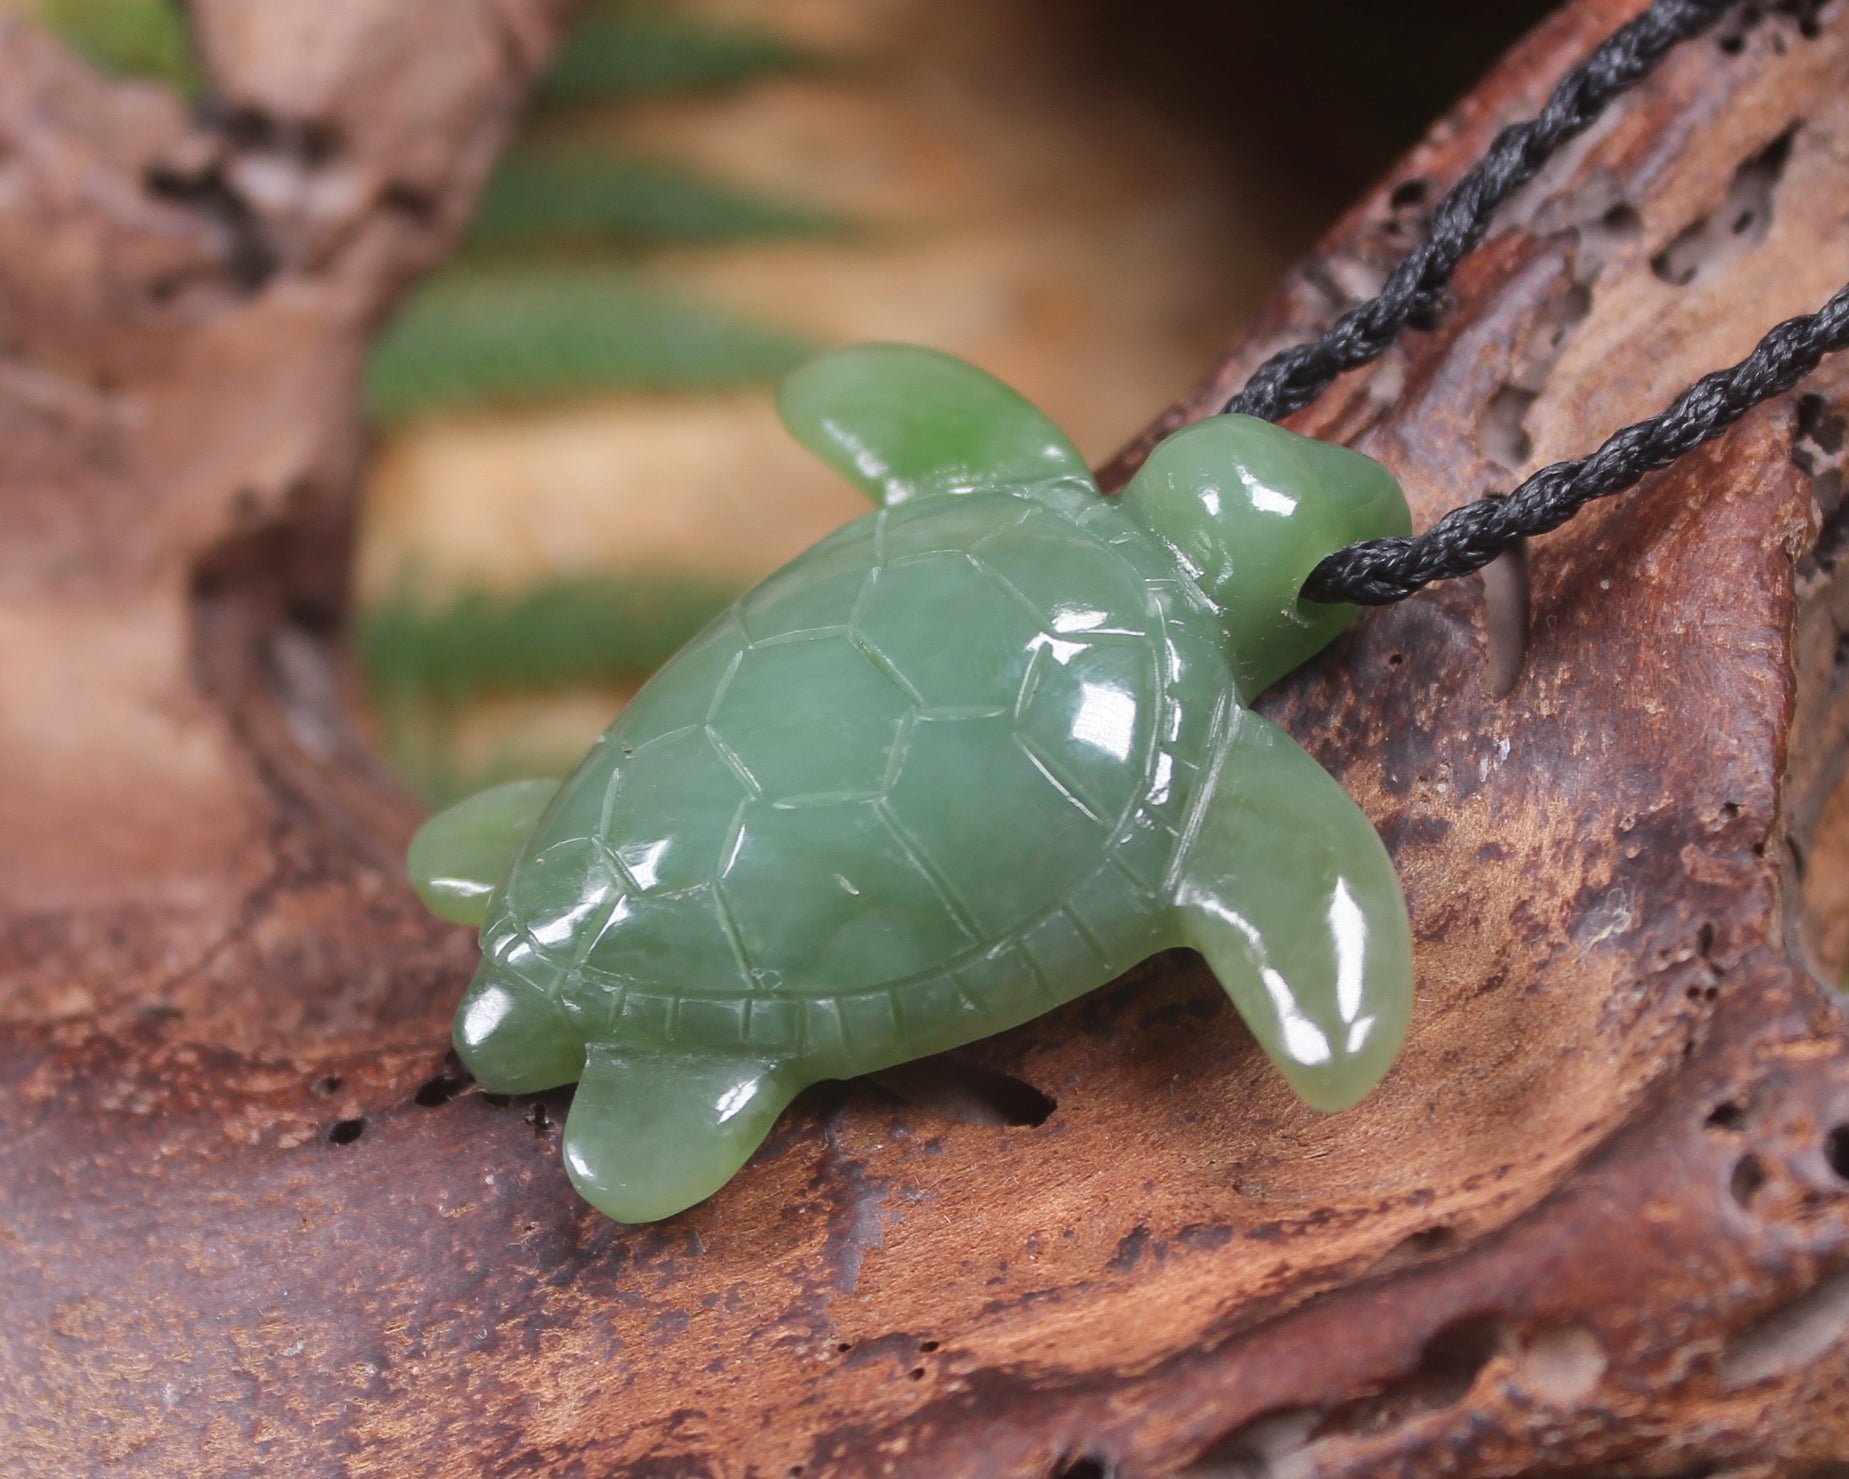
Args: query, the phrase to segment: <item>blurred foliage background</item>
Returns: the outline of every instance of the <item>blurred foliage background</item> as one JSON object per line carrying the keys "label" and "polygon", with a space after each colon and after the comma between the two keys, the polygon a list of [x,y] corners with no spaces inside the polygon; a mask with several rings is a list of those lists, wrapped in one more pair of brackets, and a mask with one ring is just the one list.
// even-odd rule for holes
{"label": "blurred foliage background", "polygon": [[[863,508],[855,495],[809,461],[776,426],[769,389],[785,370],[821,346],[870,338],[924,342],[977,360],[1044,406],[1090,456],[1103,457],[1204,369],[1315,233],[1546,7],[1544,0],[1411,0],[1389,7],[1362,0],[1160,0],[1136,6],[1112,0],[587,0],[453,261],[413,297],[376,349],[366,389],[381,441],[359,552],[356,637],[383,748],[433,802],[508,775],[559,772],[640,682],[738,590]],[[173,0],[16,0],[104,68],[155,78],[208,107],[211,94]]]}

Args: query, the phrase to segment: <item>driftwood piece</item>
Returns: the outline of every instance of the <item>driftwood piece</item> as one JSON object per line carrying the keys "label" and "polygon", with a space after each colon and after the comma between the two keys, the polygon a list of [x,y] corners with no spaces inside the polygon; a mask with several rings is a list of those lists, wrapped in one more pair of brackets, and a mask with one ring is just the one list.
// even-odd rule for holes
{"label": "driftwood piece", "polygon": [[[494,1102],[448,1073],[442,1046],[472,945],[420,918],[396,862],[410,819],[353,740],[337,638],[360,429],[353,387],[362,343],[394,292],[447,241],[559,17],[543,0],[194,1],[227,108],[208,129],[147,88],[99,82],[21,26],[0,38],[0,1170],[0,1467],[13,1474],[1172,1474],[1798,1473],[1849,1451],[1849,1041],[1820,971],[1843,965],[1832,895],[1849,598],[1835,583],[1849,369],[1836,365],[1707,449],[1534,547],[1531,639],[1517,667],[1489,649],[1479,583],[1461,582],[1375,614],[1266,703],[1361,799],[1392,847],[1413,902],[1421,988],[1405,1061],[1364,1107],[1325,1119],[1293,1103],[1197,964],[1174,955],[975,1054],[1058,1102],[1038,1126],[944,1120],[860,1083],[806,1094],[750,1169],[710,1203],[656,1228],[616,1228],[571,1196],[557,1158],[561,1096]],[[1810,25],[1757,13],[1682,51],[1508,209],[1441,318],[1298,419],[1383,457],[1405,480],[1421,523],[1645,413],[1849,276],[1849,20],[1832,4]],[[1175,423],[1209,408],[1275,345],[1309,331],[1378,281],[1441,189],[1637,3],[1578,0],[1529,41],[1342,223]]]}

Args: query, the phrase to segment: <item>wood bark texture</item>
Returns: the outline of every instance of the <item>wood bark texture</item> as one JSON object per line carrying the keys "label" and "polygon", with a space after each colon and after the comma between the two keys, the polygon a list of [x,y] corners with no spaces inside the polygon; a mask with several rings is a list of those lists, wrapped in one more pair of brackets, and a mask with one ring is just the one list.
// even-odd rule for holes
{"label": "wood bark texture", "polygon": [[[945,1118],[860,1082],[805,1094],[749,1168],[711,1202],[657,1227],[618,1228],[573,1197],[558,1160],[563,1093],[508,1102],[463,1083],[443,1055],[473,941],[422,917],[399,866],[412,816],[355,739],[339,635],[362,426],[355,387],[367,334],[452,235],[563,15],[552,0],[192,0],[220,105],[199,122],[151,87],[100,81],[24,25],[0,26],[0,1468],[17,1475],[1241,1475],[1803,1474],[1849,1454],[1849,1037],[1827,978],[1845,963],[1838,784],[1849,749],[1849,591],[1837,583],[1849,366],[1834,365],[1700,453],[1534,545],[1527,649],[1490,637],[1481,582],[1460,581],[1374,614],[1265,703],[1361,800],[1392,848],[1413,905],[1420,993],[1404,1061],[1360,1109],[1324,1118],[1293,1102],[1198,963],[1180,953],[968,1055],[979,1099],[1015,1078],[1057,1101],[1038,1126]],[[1849,280],[1849,17],[1838,0],[1807,23],[1755,7],[1679,53],[1506,209],[1441,314],[1293,423],[1381,456],[1406,482],[1418,522],[1583,450]],[[1442,190],[1638,2],[1576,0],[1523,46],[1337,227],[1208,382],[1154,430],[1205,414],[1263,358],[1375,288]]]}

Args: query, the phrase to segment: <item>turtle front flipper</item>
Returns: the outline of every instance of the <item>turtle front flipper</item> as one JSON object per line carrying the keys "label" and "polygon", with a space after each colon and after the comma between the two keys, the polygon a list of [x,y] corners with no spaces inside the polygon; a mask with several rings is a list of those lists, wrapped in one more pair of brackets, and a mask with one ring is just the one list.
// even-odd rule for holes
{"label": "turtle front flipper", "polygon": [[413,838],[407,853],[407,867],[416,891],[430,912],[447,921],[481,926],[492,894],[508,877],[521,848],[560,786],[556,780],[521,780],[492,787],[455,804],[429,819]]}
{"label": "turtle front flipper", "polygon": [[563,1151],[570,1180],[584,1198],[614,1220],[626,1223],[650,1222],[673,1215],[715,1193],[751,1155],[803,1083],[784,1064],[741,1057],[626,1051],[618,1045],[592,1044],[567,1120]]}
{"label": "turtle front flipper", "polygon": [[778,402],[783,421],[796,439],[880,504],[890,506],[918,497],[1062,479],[1091,481],[1087,463],[1054,424],[1010,387],[971,364],[934,350],[894,344],[866,344],[828,352],[791,373],[780,387]]}
{"label": "turtle front flipper", "polygon": [[1412,994],[1411,938],[1404,898],[1387,852],[1366,816],[1331,777],[1278,726],[1250,711],[1235,709],[1235,726],[1181,867],[1177,904],[1181,939],[1202,954],[1248,1025],[1301,1099],[1321,1111],[1343,1110],[1363,1097],[1389,1069],[1405,1036]]}

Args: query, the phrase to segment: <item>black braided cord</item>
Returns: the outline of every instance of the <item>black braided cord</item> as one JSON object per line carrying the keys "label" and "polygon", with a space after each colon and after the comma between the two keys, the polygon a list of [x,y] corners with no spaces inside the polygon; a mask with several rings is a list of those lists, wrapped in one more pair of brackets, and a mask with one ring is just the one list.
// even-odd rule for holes
{"label": "black braided cord", "polygon": [[1433,213],[1428,241],[1397,264],[1379,295],[1344,314],[1317,341],[1283,350],[1262,365],[1222,410],[1276,420],[1312,403],[1340,373],[1371,362],[1390,346],[1410,319],[1437,308],[1459,263],[1480,241],[1498,207],[1538,173],[1559,148],[1586,129],[1613,99],[1645,78],[1676,45],[1707,30],[1735,0],[1655,0],[1644,13],[1609,36],[1586,61],[1562,79],[1537,117],[1502,129],[1483,158],[1445,196]]}
{"label": "black braided cord", "polygon": [[1827,354],[1849,347],[1849,286],[1845,286],[1816,313],[1789,319],[1771,329],[1748,356],[1733,367],[1709,373],[1680,394],[1668,410],[1623,428],[1587,457],[1544,467],[1505,497],[1489,497],[1453,510],[1420,536],[1364,541],[1328,556],[1313,570],[1301,593],[1311,600],[1377,605],[1400,600],[1432,581],[1459,576],[1481,568],[1518,539],[1556,529],[1590,501],[1623,491],[1725,431],[1753,407],[1796,386]]}
{"label": "black braided cord", "polygon": [[[1329,555],[1313,570],[1301,593],[1309,600],[1374,605],[1396,602],[1432,582],[1477,571],[1522,539],[1558,528],[1588,502],[1623,491],[1729,428],[1752,407],[1797,385],[1827,354],[1849,346],[1849,286],[1813,315],[1793,318],[1773,328],[1744,361],[1701,378],[1661,414],[1621,429],[1589,456],[1543,468],[1506,496],[1492,495],[1453,511],[1420,536],[1362,542]],[[1437,307],[1460,261],[1479,244],[1498,208],[1621,94],[1644,79],[1674,47],[1710,29],[1736,0],[1653,0],[1646,11],[1607,38],[1585,62],[1564,76],[1537,117],[1502,129],[1483,158],[1446,194],[1434,212],[1427,241],[1396,265],[1379,295],[1344,314],[1318,340],[1277,352],[1222,409],[1275,421],[1311,403],[1342,373],[1377,359],[1412,319]],[[1788,0],[1784,5],[1807,23],[1817,0]]]}

